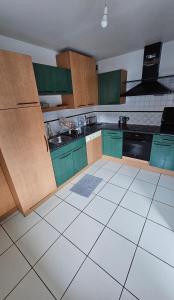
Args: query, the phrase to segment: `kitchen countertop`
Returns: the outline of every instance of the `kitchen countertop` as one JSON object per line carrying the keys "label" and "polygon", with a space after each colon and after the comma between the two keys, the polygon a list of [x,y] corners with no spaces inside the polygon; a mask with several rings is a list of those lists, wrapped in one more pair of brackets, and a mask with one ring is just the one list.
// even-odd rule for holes
{"label": "kitchen countertop", "polygon": [[104,129],[116,130],[120,130],[124,132],[135,132],[151,134],[172,134],[170,133],[165,133],[161,132],[160,126],[144,125],[128,124],[120,127],[118,124],[110,123],[99,123],[101,124],[89,125],[82,128],[82,133],[78,135],[69,136],[68,133],[65,133],[61,134],[62,139],[62,143],[58,144],[55,144],[49,143],[50,150],[51,152],[59,148],[76,140],[83,137],[87,137],[86,136],[101,130]]}

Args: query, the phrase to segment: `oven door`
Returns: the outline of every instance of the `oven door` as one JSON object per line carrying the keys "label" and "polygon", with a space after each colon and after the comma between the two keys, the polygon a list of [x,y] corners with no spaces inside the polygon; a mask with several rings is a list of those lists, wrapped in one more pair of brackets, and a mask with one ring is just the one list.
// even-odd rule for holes
{"label": "oven door", "polygon": [[148,134],[131,132],[124,132],[123,139],[123,155],[126,156],[142,160],[149,161],[150,159],[151,148],[152,142],[152,134]]}

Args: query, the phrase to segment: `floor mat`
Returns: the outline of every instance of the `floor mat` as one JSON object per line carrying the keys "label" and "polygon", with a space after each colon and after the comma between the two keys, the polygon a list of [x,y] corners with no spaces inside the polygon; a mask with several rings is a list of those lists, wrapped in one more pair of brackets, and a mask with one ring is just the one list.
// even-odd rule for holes
{"label": "floor mat", "polygon": [[93,176],[93,175],[86,174],[83,178],[78,181],[71,189],[71,191],[85,197],[89,197],[99,184],[102,180],[101,178]]}

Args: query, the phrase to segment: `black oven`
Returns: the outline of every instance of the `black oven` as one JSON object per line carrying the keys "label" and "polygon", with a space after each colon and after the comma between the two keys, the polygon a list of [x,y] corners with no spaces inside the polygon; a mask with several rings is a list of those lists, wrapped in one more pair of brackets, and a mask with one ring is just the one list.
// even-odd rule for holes
{"label": "black oven", "polygon": [[135,132],[124,132],[123,137],[123,155],[129,157],[138,159],[148,161],[150,160],[150,156],[152,141],[153,136],[152,134],[148,134]]}

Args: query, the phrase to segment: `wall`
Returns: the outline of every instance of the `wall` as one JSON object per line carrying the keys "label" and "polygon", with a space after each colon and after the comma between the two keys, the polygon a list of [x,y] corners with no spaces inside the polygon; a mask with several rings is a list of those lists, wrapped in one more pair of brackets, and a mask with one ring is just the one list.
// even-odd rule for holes
{"label": "wall", "polygon": [[33,62],[47,64],[51,65],[56,66],[56,60],[55,55],[56,57],[57,52],[52,50],[41,47],[24,42],[11,38],[0,35],[0,49],[12,51],[30,55],[32,58]]}
{"label": "wall", "polygon": [[[129,123],[143,124],[147,124],[160,125],[162,112],[165,106],[174,106],[174,95],[154,96],[147,96],[127,97],[126,104],[115,106],[116,107],[110,106],[101,106],[99,111],[112,111],[105,113],[103,112],[98,115],[99,122],[110,122],[117,121],[120,114],[124,114],[129,115],[130,119]],[[128,80],[135,80],[141,78],[142,70],[144,49],[136,51],[115,57],[107,59],[102,60],[98,62],[99,73],[110,71],[117,69],[126,69],[128,72]],[[160,70],[160,76],[174,74],[174,41],[163,44],[161,59]]]}

